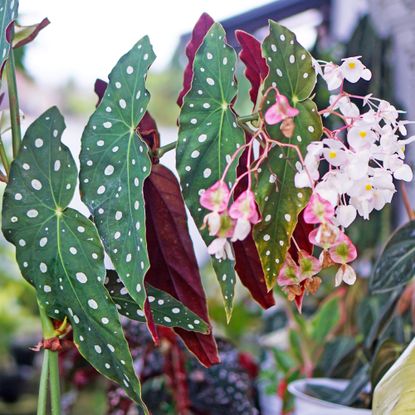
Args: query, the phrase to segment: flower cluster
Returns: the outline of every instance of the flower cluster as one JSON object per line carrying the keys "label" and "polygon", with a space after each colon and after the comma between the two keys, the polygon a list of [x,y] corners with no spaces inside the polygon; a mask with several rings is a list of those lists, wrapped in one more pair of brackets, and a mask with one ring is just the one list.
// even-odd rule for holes
{"label": "flower cluster", "polygon": [[356,249],[351,241],[340,228],[333,223],[335,212],[334,207],[329,202],[317,194],[311,196],[310,200],[304,211],[304,219],[306,223],[317,225],[317,227],[310,232],[309,239],[312,244],[323,249],[318,259],[299,249],[298,266],[289,253],[278,276],[277,282],[287,294],[289,300],[295,302],[300,311],[304,294],[309,293],[313,294],[318,290],[321,280],[316,276],[322,269],[335,265],[339,265],[335,278],[335,286],[339,286],[343,281],[350,285],[354,283],[356,279],[356,275],[353,269],[348,263],[356,259],[357,255]]}
{"label": "flower cluster", "polygon": [[[404,162],[406,145],[415,140],[415,137],[399,140],[399,133],[404,136],[407,134],[405,126],[408,122],[399,120],[399,111],[389,103],[371,96],[361,97],[348,94],[343,88],[343,81],[356,82],[361,78],[369,80],[371,76],[370,72],[360,61],[358,57],[345,59],[340,67],[330,62],[321,67],[319,63],[315,63],[316,70],[326,80],[329,90],[341,88],[339,94],[330,96],[330,107],[320,113],[326,116],[333,115],[339,117],[344,125],[335,131],[325,130],[325,138],[308,146],[304,164],[297,162],[296,187],[314,187],[314,192],[330,202],[337,209],[333,222],[346,228],[353,222],[358,214],[367,220],[373,209],[379,210],[389,203],[396,191],[393,179],[411,181],[413,177],[412,169]],[[361,99],[367,111],[361,114],[352,99]],[[328,172],[321,178],[319,169],[321,160],[328,164]]]}
{"label": "flower cluster", "polygon": [[231,194],[228,187],[223,181],[218,181],[201,195],[200,200],[200,204],[211,212],[204,217],[204,225],[208,227],[209,235],[216,237],[207,248],[210,255],[214,255],[218,259],[233,259],[232,249],[228,238],[232,242],[245,239],[249,233],[252,225],[258,223],[260,219],[253,192],[249,190],[243,191],[228,209]]}

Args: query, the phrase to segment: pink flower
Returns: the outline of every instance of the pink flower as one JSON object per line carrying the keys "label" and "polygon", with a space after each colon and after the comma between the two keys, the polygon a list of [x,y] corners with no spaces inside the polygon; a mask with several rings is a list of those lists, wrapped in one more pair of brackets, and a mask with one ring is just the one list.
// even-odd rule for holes
{"label": "pink flower", "polygon": [[339,241],[339,236],[340,232],[339,228],[328,222],[322,224],[317,228],[312,230],[309,235],[309,240],[312,244],[320,247],[324,249],[328,249],[336,245]]}
{"label": "pink flower", "polygon": [[357,258],[357,251],[351,240],[341,231],[338,238],[337,244],[329,249],[329,254],[333,262],[340,264],[345,264],[350,262]]}
{"label": "pink flower", "polygon": [[217,181],[216,183],[202,193],[200,197],[200,204],[205,208],[212,211],[217,212],[221,212],[225,210],[227,206],[229,195],[229,190],[227,185],[222,181]]}
{"label": "pink flower", "polygon": [[298,258],[299,266],[299,272],[301,276],[301,279],[310,278],[317,274],[321,271],[321,265],[319,260],[306,252],[302,250],[299,253],[299,260]]}
{"label": "pink flower", "polygon": [[255,201],[255,198],[253,192],[249,190],[242,193],[231,206],[229,210],[229,215],[231,218],[236,220],[236,224],[232,241],[240,240],[244,240],[250,232],[251,228],[251,224],[256,224],[259,220],[259,216]]}
{"label": "pink flower", "polygon": [[318,193],[314,193],[311,197],[304,211],[304,219],[306,223],[313,224],[321,223],[330,222],[334,215],[334,208],[332,204],[328,201],[322,198]]}
{"label": "pink flower", "polygon": [[286,259],[279,273],[277,280],[279,286],[284,287],[298,284],[301,282],[300,275],[300,271],[298,266],[289,254],[287,254]]}
{"label": "pink flower", "polygon": [[276,97],[276,102],[266,111],[265,116],[265,120],[268,124],[272,125],[277,124],[287,118],[294,117],[299,114],[299,110],[290,106],[288,99],[284,95],[278,94]]}

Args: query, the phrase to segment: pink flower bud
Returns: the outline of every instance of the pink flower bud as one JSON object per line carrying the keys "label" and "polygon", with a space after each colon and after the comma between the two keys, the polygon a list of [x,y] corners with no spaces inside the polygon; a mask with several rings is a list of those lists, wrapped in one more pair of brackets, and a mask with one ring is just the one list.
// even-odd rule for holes
{"label": "pink flower bud", "polygon": [[200,204],[205,208],[209,210],[217,212],[221,212],[225,210],[227,206],[229,195],[229,190],[227,185],[222,181],[218,181],[213,185],[204,191],[200,197]]}
{"label": "pink flower bud", "polygon": [[295,108],[291,107],[286,96],[280,94],[276,96],[276,102],[266,111],[265,116],[265,120],[268,124],[272,125],[277,124],[287,118],[296,116],[299,114],[299,110]]}

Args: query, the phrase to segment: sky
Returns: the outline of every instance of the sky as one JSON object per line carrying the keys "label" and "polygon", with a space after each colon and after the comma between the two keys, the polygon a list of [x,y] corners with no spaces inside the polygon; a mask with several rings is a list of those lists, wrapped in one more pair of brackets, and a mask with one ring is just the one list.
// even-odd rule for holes
{"label": "sky", "polygon": [[20,17],[23,25],[37,22],[47,16],[52,23],[40,33],[38,37],[28,48],[26,61],[27,69],[40,84],[59,85],[65,80],[72,79],[81,86],[88,87],[99,77],[105,79],[119,57],[129,50],[143,35],[149,35],[157,57],[152,69],[159,70],[166,66],[170,60],[181,34],[191,31],[198,18],[203,12],[207,12],[217,21],[271,2],[271,0],[121,0],[114,1],[101,0],[20,0]]}

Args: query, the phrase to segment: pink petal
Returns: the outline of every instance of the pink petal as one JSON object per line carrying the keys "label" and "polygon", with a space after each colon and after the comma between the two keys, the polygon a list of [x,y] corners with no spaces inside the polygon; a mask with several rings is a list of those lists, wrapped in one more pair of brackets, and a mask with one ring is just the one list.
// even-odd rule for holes
{"label": "pink petal", "polygon": [[200,197],[200,204],[205,208],[209,210],[214,211],[221,212],[226,209],[228,201],[229,195],[229,190],[227,185],[222,181],[218,181],[213,185],[204,191]]}

